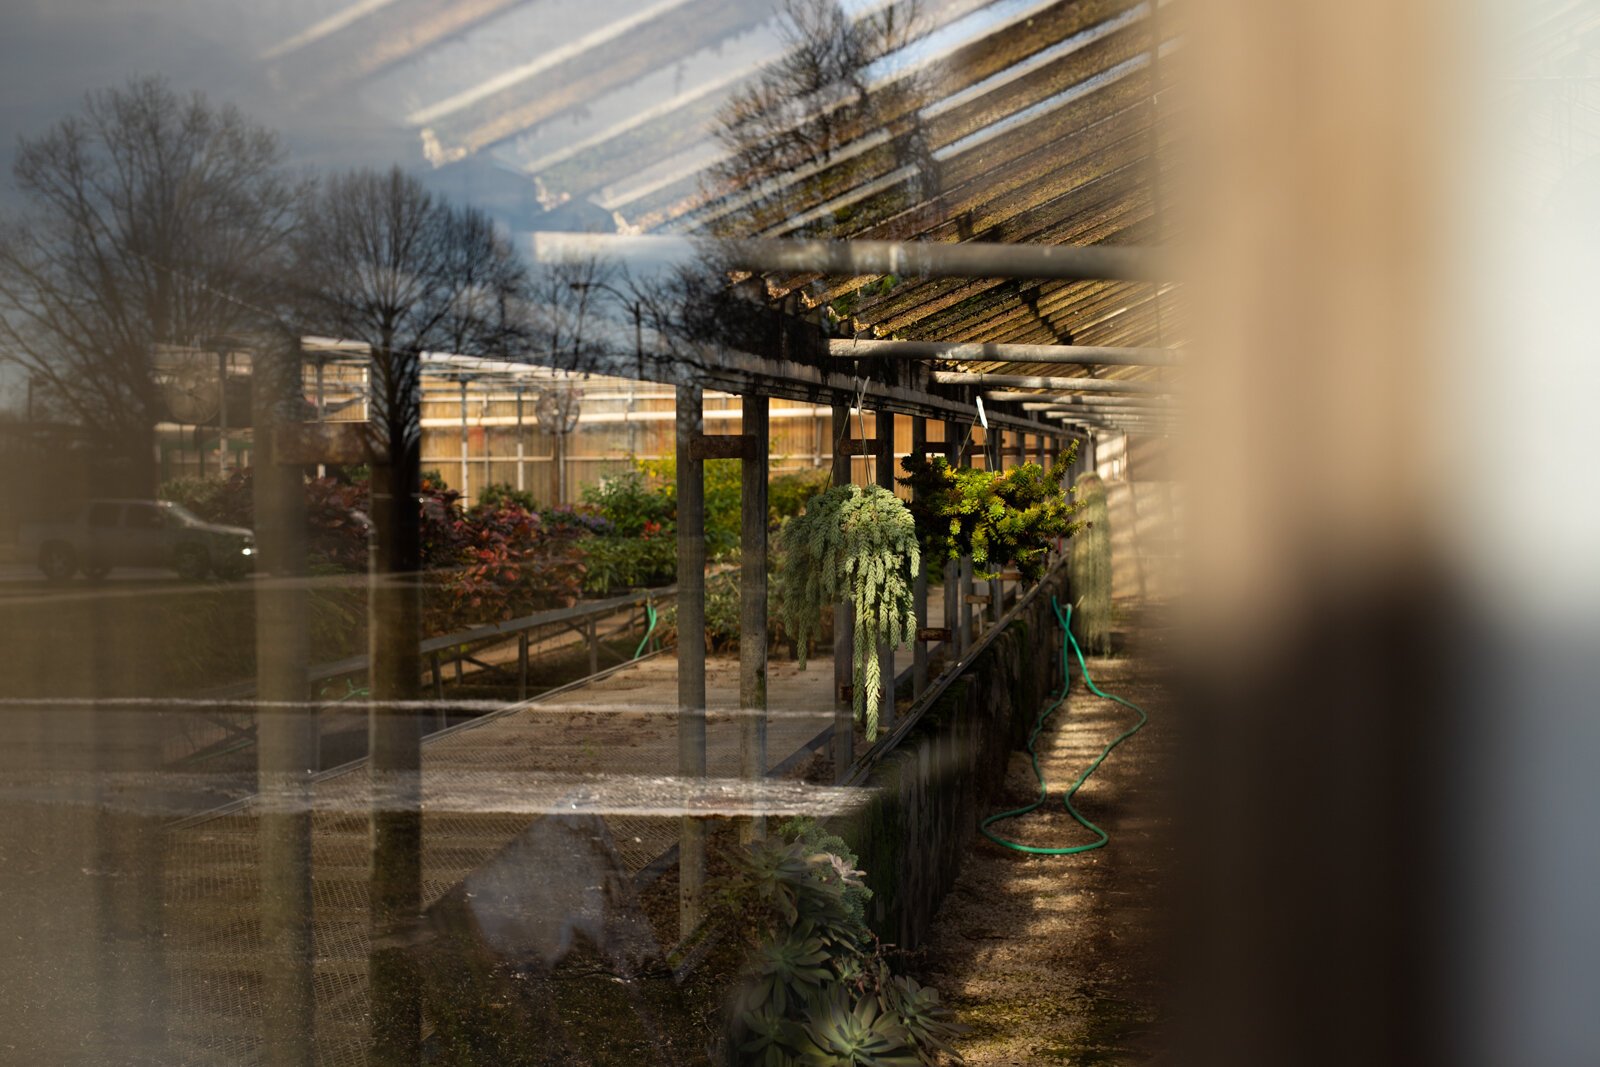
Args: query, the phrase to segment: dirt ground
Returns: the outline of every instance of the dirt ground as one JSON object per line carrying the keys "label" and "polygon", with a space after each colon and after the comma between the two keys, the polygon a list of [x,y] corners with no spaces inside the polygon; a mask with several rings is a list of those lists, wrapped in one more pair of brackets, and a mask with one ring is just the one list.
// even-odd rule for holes
{"label": "dirt ground", "polygon": [[[970,1031],[956,1046],[973,1067],[1058,1064],[1083,1065],[1149,1063],[1162,1048],[1167,878],[1171,871],[1172,843],[1162,790],[1174,733],[1168,716],[1174,713],[1161,673],[1163,637],[1154,611],[1131,608],[1124,613],[1118,656],[1089,659],[1090,671],[1099,687],[1138,703],[1150,713],[1150,725],[1119,747],[1077,795],[1079,811],[1111,835],[1106,848],[1072,856],[1030,856],[999,847],[981,836],[969,848],[958,883],[941,908],[932,939],[910,961],[920,978],[938,988]],[[1037,746],[1053,800],[1035,813],[994,826],[1002,835],[1029,845],[1060,847],[1094,840],[1062,809],[1060,794],[1111,739],[1137,720],[1133,712],[1086,692],[1074,661],[1069,705],[1053,715]],[[1025,753],[1017,752],[1008,769],[1004,807],[1019,807],[1038,794]]]}

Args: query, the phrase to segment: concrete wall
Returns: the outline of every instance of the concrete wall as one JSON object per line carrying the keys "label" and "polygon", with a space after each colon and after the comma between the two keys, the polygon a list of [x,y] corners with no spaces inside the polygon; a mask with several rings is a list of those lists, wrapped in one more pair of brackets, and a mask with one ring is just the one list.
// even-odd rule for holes
{"label": "concrete wall", "polygon": [[946,691],[906,738],[872,770],[856,808],[831,824],[857,853],[873,895],[868,918],[881,937],[901,947],[915,947],[929,930],[942,899],[952,887],[981,818],[994,811],[1011,751],[1024,747],[1026,735],[1049,693],[1058,685],[1059,631],[1051,610],[1051,594],[1065,598],[1065,570],[1050,578],[1022,616],[1005,629]]}

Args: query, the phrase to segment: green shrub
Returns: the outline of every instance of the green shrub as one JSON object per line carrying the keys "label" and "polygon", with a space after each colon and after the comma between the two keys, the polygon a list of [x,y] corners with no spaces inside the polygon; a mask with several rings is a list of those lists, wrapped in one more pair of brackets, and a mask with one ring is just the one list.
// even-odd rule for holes
{"label": "green shrub", "polygon": [[1007,565],[1015,565],[1024,580],[1038,580],[1057,538],[1073,536],[1080,526],[1072,519],[1076,506],[1060,486],[1076,454],[1075,444],[1047,471],[1032,462],[1004,472],[952,467],[945,457],[912,454],[902,462],[909,475],[899,481],[913,489],[911,508],[927,555],[950,558],[971,557],[977,578],[996,578]]}
{"label": "green shrub", "polygon": [[830,473],[824,469],[780,474],[770,479],[768,488],[769,526],[775,528],[788,518],[801,513],[809,500],[828,487],[831,479]]}
{"label": "green shrub", "polygon": [[949,1042],[962,1032],[934,991],[893,972],[888,958],[865,922],[865,905],[871,896],[856,857],[841,839],[827,834],[808,819],[783,823],[774,837],[734,856],[734,870],[719,895],[747,958],[731,1008],[730,1028],[736,1064],[770,1067],[809,1064],[873,1067],[962,1062]]}
{"label": "green shrub", "polygon": [[[720,459],[704,461],[703,472],[706,550],[708,559],[716,559],[737,551],[740,541],[741,492],[742,488],[741,460]],[[661,460],[639,461],[638,466],[645,477],[656,486],[656,491],[666,503],[670,516],[676,517],[676,460],[669,457]]]}
{"label": "green shrub", "polygon": [[650,588],[671,584],[676,576],[676,537],[657,532],[650,536],[597,535],[577,541],[585,562],[584,589],[590,596],[639,588]]}
{"label": "green shrub", "polygon": [[670,484],[664,485],[652,480],[640,464],[635,468],[607,478],[597,485],[585,489],[583,496],[584,503],[594,507],[609,523],[618,537],[633,538],[647,534],[662,533],[670,535],[675,529],[675,492]]}
{"label": "green shrub", "polygon": [[511,506],[531,512],[536,510],[534,498],[530,492],[516,489],[508,483],[493,483],[484,487],[479,493],[477,507],[484,509],[495,509]]}

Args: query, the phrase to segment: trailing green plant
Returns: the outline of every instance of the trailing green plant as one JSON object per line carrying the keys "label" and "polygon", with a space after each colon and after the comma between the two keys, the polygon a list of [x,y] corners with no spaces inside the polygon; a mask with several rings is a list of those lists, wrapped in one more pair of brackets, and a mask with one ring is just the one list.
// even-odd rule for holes
{"label": "trailing green plant", "polygon": [[902,462],[909,475],[899,481],[913,490],[911,508],[922,542],[929,555],[947,558],[971,557],[977,578],[996,578],[1006,566],[1013,565],[1026,581],[1041,577],[1051,547],[1058,538],[1074,536],[1082,524],[1072,519],[1078,503],[1061,487],[1076,455],[1076,442],[1047,470],[1032,462],[1005,472],[952,467],[944,456],[907,455]]}
{"label": "trailing green plant", "polygon": [[808,641],[819,629],[823,608],[845,600],[853,605],[855,624],[853,686],[855,714],[864,721],[867,740],[876,740],[882,691],[875,653],[880,643],[897,646],[915,639],[916,625],[911,585],[920,567],[920,553],[914,520],[903,502],[887,489],[849,485],[830,488],[812,498],[803,512],[787,521],[780,532],[779,598],[785,630],[795,639],[802,670]]}
{"label": "trailing green plant", "polygon": [[1078,503],[1084,517],[1083,530],[1073,541],[1069,564],[1071,588],[1074,601],[1072,627],[1078,643],[1085,651],[1100,655],[1111,654],[1112,560],[1112,549],[1107,496],[1103,481],[1095,473],[1086,473],[1078,479],[1075,490]]}
{"label": "trailing green plant", "polygon": [[747,955],[730,1018],[736,1063],[766,1067],[793,1067],[813,1064],[852,1067],[914,1067],[961,1059],[950,1043],[961,1031],[935,991],[894,973],[883,947],[865,923],[864,905],[872,897],[849,846],[808,820],[798,819],[779,825],[773,838],[735,854],[732,871],[719,895]]}

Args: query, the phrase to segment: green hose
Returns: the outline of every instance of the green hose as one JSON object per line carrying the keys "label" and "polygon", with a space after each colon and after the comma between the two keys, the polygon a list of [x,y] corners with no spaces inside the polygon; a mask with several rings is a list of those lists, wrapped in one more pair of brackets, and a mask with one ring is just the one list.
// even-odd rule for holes
{"label": "green hose", "polygon": [[[987,817],[980,825],[980,831],[993,842],[1019,852],[1040,855],[1071,855],[1099,849],[1107,844],[1109,835],[1078,812],[1071,799],[1117,745],[1137,733],[1148,721],[1147,713],[1134,703],[1099,689],[1090,676],[1083,653],[1070,631],[1071,607],[1063,614],[1059,603],[1052,597],[1052,608],[1063,629],[1061,655],[1064,681],[1061,694],[1041,712],[1029,737],[1027,748],[1040,791],[1038,798],[1026,806]],[[1049,716],[1065,703],[1070,685],[1069,661],[1066,654],[1069,645],[1076,656],[1085,685],[1094,694],[1121,704],[1138,713],[1139,722],[1112,740],[1063,795],[1064,807],[1080,825],[1096,833],[1098,840],[1087,844],[1056,848],[1025,845],[1000,837],[988,828],[998,821],[1019,817],[1037,810],[1050,798],[1035,746]]]}
{"label": "green hose", "polygon": [[646,617],[648,625],[645,633],[634,654],[633,659],[637,660],[642,654],[656,627],[658,614],[651,601],[647,598],[645,606]]}

